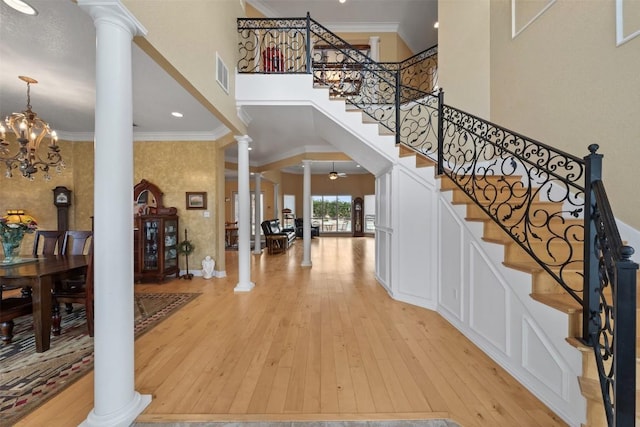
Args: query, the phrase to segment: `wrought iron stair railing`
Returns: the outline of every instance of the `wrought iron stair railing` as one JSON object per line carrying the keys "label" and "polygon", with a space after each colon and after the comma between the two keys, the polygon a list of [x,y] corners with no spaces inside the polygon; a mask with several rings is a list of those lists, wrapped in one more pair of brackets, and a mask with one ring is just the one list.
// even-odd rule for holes
{"label": "wrought iron stair railing", "polygon": [[443,103],[445,93],[437,88],[437,46],[399,63],[378,63],[365,54],[362,47],[351,45],[306,15],[304,18],[262,19],[238,19],[240,57],[237,68],[240,73],[312,73],[314,86],[328,88],[330,96],[343,98],[349,107],[359,109],[394,134],[397,142],[436,162],[438,173],[448,176],[463,191],[525,251],[582,307],[582,341],[594,348],[607,418],[610,426],[632,426],[635,420],[635,360],[636,272],[638,265],[629,259],[634,249],[622,245],[601,179],[601,158],[596,145],[589,146],[590,154],[582,159]]}

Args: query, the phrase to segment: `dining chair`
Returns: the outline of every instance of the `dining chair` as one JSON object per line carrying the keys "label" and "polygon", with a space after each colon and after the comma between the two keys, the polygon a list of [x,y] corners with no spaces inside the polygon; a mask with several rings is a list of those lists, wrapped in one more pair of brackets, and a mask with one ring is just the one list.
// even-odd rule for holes
{"label": "dining chair", "polygon": [[65,255],[84,255],[88,254],[92,238],[92,231],[84,230],[69,230],[65,232],[61,253]]}
{"label": "dining chair", "polygon": [[32,300],[31,296],[15,297],[14,296],[3,298],[2,293],[2,288],[0,288],[0,341],[4,344],[10,344],[13,338],[14,319],[18,317],[28,315],[32,313]]}
{"label": "dining chair", "polygon": [[[92,252],[93,239],[92,235],[92,231],[82,230],[69,230],[64,233],[61,254],[68,255],[86,255]],[[58,291],[65,292],[65,290],[70,291],[83,288],[85,284],[86,278],[85,274],[80,276],[69,278],[61,281],[54,284],[54,293]],[[72,302],[66,302],[65,312],[70,314],[73,310]]]}
{"label": "dining chair", "polygon": [[61,252],[63,239],[64,241],[65,231],[61,230],[37,230],[34,237],[34,241],[32,255],[36,256],[37,255],[50,256]]}
{"label": "dining chair", "polygon": [[52,334],[56,336],[61,334],[61,323],[62,317],[60,313],[60,303],[66,304],[67,308],[74,303],[85,305],[86,318],[89,335],[93,338],[94,332],[94,311],[93,286],[94,282],[93,261],[94,259],[92,247],[90,249],[90,257],[84,277],[84,282],[80,284],[78,281],[69,281],[63,286],[55,286],[52,293]]}

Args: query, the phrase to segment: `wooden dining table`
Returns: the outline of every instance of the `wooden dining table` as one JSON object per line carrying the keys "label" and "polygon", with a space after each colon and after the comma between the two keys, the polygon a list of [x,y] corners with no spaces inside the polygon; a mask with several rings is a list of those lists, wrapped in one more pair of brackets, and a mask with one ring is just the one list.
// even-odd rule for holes
{"label": "wooden dining table", "polygon": [[36,351],[40,353],[46,351],[50,348],[51,321],[52,309],[52,299],[51,295],[53,284],[56,280],[66,279],[81,274],[85,271],[89,261],[89,257],[84,255],[75,255],[73,256],[61,256],[33,257],[23,262],[8,265],[0,263],[0,284],[7,287],[29,287],[32,291],[33,313],[33,324],[35,337]]}

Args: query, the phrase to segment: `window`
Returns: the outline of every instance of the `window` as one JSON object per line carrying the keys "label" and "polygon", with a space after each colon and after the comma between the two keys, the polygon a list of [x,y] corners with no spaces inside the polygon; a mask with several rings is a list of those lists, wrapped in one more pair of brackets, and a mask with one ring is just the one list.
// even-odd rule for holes
{"label": "window", "polygon": [[351,221],[352,217],[351,211],[352,199],[350,195],[346,196],[342,195],[330,196],[312,196],[312,226],[319,226],[321,232],[339,232],[350,233],[352,229]]}
{"label": "window", "polygon": [[[255,192],[251,192],[251,210],[250,214],[251,230],[251,234],[255,236]],[[239,222],[238,214],[239,210],[239,206],[238,193],[234,191],[233,195],[234,207],[234,221]],[[260,215],[258,227],[264,219],[264,195],[262,192],[260,195]]]}
{"label": "window", "polygon": [[292,214],[295,216],[295,195],[286,195],[286,193],[283,197],[283,209],[290,209]]}

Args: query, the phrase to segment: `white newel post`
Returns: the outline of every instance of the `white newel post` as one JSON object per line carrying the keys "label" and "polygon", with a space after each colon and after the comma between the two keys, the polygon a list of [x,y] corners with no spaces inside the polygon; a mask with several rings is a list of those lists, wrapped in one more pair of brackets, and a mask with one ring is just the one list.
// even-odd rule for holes
{"label": "white newel post", "polygon": [[254,180],[255,181],[254,186],[255,208],[254,227],[255,228],[254,235],[254,254],[262,254],[261,241],[261,225],[260,221],[261,215],[261,205],[260,201],[261,197],[261,173],[255,173]]}
{"label": "white newel post", "polygon": [[94,162],[94,268],[95,333],[94,346],[94,406],[82,426],[129,426],[151,401],[151,395],[142,395],[134,390],[134,288],[133,265],[133,218],[131,209],[133,197],[132,62],[132,36],[146,34],[146,30],[118,0],[78,0],[79,6],[92,16],[96,30],[96,88]]}
{"label": "white newel post", "polygon": [[379,61],[379,43],[380,37],[378,36],[370,36],[369,38],[370,52],[370,58],[374,60],[375,61]]}
{"label": "white newel post", "polygon": [[250,227],[250,190],[249,153],[248,146],[251,139],[248,135],[234,137],[238,144],[238,232],[238,273],[239,281],[234,290],[236,292],[249,292],[255,285],[250,279],[250,236],[251,232]]}
{"label": "white newel post", "polygon": [[303,182],[303,259],[300,266],[307,267],[311,267],[312,265],[310,250],[311,252],[311,211],[310,207],[311,199],[311,168],[312,160],[303,160],[304,169]]}

